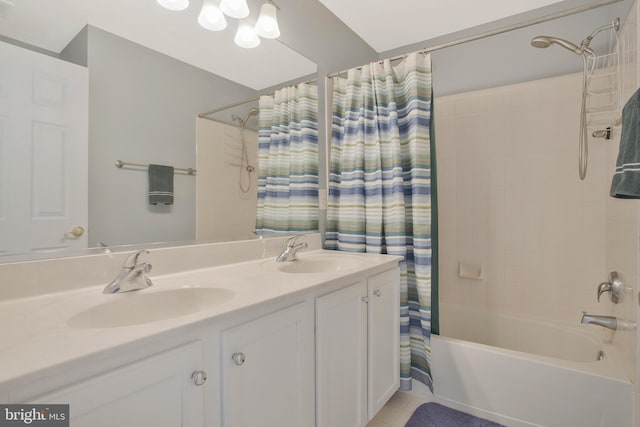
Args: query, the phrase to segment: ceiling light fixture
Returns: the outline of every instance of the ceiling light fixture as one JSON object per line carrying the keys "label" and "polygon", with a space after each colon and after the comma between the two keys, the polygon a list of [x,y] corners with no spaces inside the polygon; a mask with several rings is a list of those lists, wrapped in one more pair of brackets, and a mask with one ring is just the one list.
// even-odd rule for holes
{"label": "ceiling light fixture", "polygon": [[274,39],[280,37],[280,32],[277,19],[277,6],[272,1],[268,0],[261,6],[260,14],[255,27],[256,33],[261,37],[270,39]]}
{"label": "ceiling light fixture", "polygon": [[240,20],[238,27],[234,40],[235,44],[241,47],[246,48],[252,48],[257,47],[260,43],[260,39],[256,33],[254,27],[245,21]]}
{"label": "ceiling light fixture", "polygon": [[227,22],[223,14],[215,0],[204,0],[202,8],[198,18],[199,24],[204,28],[213,31],[220,31],[226,28]]}
{"label": "ceiling light fixture", "polygon": [[159,4],[165,8],[174,11],[181,11],[185,9],[189,6],[189,0],[157,0],[158,4]]}
{"label": "ceiling light fixture", "polygon": [[[203,4],[199,15],[197,19],[199,24],[205,29],[213,31],[221,31],[227,27],[227,21],[225,15],[239,20],[237,29],[234,39],[235,44],[244,48],[254,48],[261,44],[261,38],[272,39],[280,37],[280,31],[277,19],[277,12],[280,8],[271,0],[267,0],[262,4],[259,16],[254,26],[244,19],[249,16],[250,12],[246,0],[202,0]],[[186,9],[189,5],[189,0],[155,0],[164,8],[174,11],[180,11]],[[0,4],[4,3],[10,3],[10,0],[0,0]]]}
{"label": "ceiling light fixture", "polygon": [[250,15],[249,9],[246,0],[222,0],[220,4],[220,8],[224,14],[230,17],[238,19],[243,19]]}

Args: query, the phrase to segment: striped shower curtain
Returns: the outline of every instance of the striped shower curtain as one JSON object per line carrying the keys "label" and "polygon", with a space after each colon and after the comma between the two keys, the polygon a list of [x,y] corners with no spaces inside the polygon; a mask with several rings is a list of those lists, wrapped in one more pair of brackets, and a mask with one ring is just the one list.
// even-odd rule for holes
{"label": "striped shower curtain", "polygon": [[277,90],[273,96],[261,96],[259,102],[260,114],[258,138],[258,194],[256,231],[295,232],[318,230],[318,133],[317,124],[318,98],[316,85],[304,83]]}
{"label": "striped shower curtain", "polygon": [[349,70],[347,78],[334,78],[332,124],[326,240],[325,248],[355,252],[384,253],[403,256],[401,264],[401,350],[401,389],[410,389],[412,377],[431,387],[430,355],[432,279],[432,220],[431,105],[432,99],[431,76],[431,60],[428,54],[414,53],[394,67],[389,60],[373,63],[358,69]]}

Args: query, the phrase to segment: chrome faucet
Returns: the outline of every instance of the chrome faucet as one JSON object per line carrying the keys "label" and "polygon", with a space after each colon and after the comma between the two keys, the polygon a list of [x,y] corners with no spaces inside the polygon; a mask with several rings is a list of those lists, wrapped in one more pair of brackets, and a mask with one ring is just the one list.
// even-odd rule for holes
{"label": "chrome faucet", "polygon": [[607,328],[613,330],[618,330],[618,321],[616,317],[610,316],[590,315],[586,313],[588,312],[583,311],[583,315],[581,321],[582,324],[593,324]]}
{"label": "chrome faucet", "polygon": [[307,242],[296,244],[297,239],[304,236],[300,235],[297,235],[290,238],[286,241],[285,246],[283,250],[280,255],[276,258],[276,262],[295,261],[296,259],[296,255],[299,250],[307,248],[308,246]]}
{"label": "chrome faucet", "polygon": [[147,262],[138,263],[138,258],[144,253],[150,253],[146,250],[141,250],[128,256],[123,263],[122,269],[116,278],[104,288],[103,293],[108,294],[121,293],[139,290],[152,286],[152,281],[144,275],[150,272],[152,268],[151,264]]}

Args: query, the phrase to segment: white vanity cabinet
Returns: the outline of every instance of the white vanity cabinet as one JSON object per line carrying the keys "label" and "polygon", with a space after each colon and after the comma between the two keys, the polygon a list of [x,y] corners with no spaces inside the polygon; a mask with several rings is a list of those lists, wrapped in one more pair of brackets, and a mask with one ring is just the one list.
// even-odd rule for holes
{"label": "white vanity cabinet", "polygon": [[73,385],[29,399],[30,404],[70,404],[71,425],[75,427],[138,427],[142,426],[167,427],[197,427],[204,426],[204,394],[202,385],[202,378],[196,375],[203,365],[202,342],[194,342],[84,380]]}
{"label": "white vanity cabinet", "polygon": [[[37,299],[16,302],[15,309],[0,312],[0,319],[6,323],[19,322],[25,312],[37,313],[25,334],[33,343],[5,330],[5,340],[15,340],[15,346],[0,359],[4,368],[0,373],[0,403],[69,404],[72,427],[256,427],[363,427],[399,387],[399,279],[398,258],[379,255],[328,253],[307,254],[308,266],[339,266],[345,270],[321,272],[305,269],[290,273],[262,260],[184,273],[155,282],[158,288],[219,286],[234,294],[232,299],[221,301],[203,301],[197,312],[159,320],[125,326],[86,329],[70,325],[69,319],[88,308],[113,303],[96,290],[83,289]],[[141,298],[142,292],[121,296],[120,300]]]}
{"label": "white vanity cabinet", "polygon": [[312,302],[305,302],[223,331],[222,336],[222,395],[223,427],[243,427],[266,426],[289,427],[313,427],[315,422],[314,397],[314,341],[313,306]]}
{"label": "white vanity cabinet", "polygon": [[357,427],[366,425],[399,387],[399,270],[394,268],[316,299],[316,375],[317,427]]}

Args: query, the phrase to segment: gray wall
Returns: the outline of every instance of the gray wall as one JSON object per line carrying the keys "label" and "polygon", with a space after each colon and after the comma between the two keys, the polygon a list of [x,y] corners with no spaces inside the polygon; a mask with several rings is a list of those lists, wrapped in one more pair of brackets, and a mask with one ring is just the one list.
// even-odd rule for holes
{"label": "gray wall", "polygon": [[72,62],[85,67],[88,67],[88,42],[89,26],[87,25],[74,37],[60,53],[59,57],[65,61]]}
{"label": "gray wall", "polygon": [[176,174],[174,180],[175,201],[173,206],[151,206],[147,200],[147,170],[119,169],[113,165],[116,160],[170,165],[183,168],[195,167],[195,120],[199,113],[258,95],[255,91],[93,27],[89,27],[87,44],[90,88],[89,153],[89,223],[90,247],[100,241],[113,245],[144,242],[176,241],[193,239],[195,235],[195,177]]}

